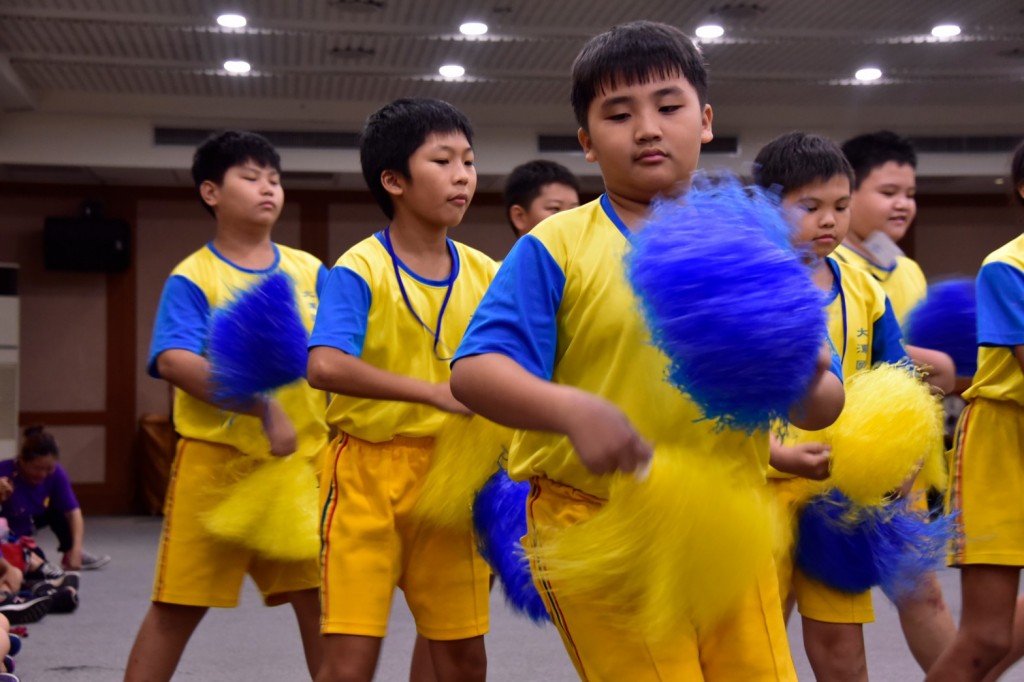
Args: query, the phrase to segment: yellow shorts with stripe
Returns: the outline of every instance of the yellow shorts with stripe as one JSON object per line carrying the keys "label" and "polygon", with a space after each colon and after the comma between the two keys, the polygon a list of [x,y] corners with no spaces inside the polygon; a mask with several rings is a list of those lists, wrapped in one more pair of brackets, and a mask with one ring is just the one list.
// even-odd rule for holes
{"label": "yellow shorts with stripe", "polygon": [[[535,579],[535,583],[580,678],[587,681],[611,681],[650,682],[665,680],[733,680],[756,681],[797,680],[790,654],[778,591],[774,565],[766,561],[765,570],[758,575],[757,585],[746,594],[735,615],[712,631],[699,633],[691,627],[657,642],[645,638],[634,630],[617,626],[622,615],[582,599],[567,599],[558,595],[558,587]],[[524,543],[543,543],[547,534],[590,519],[603,505],[603,501],[580,491],[545,478],[533,478],[527,509],[528,533]]]}
{"label": "yellow shorts with stripe", "polygon": [[321,487],[323,507],[321,526],[321,633],[385,637],[395,586],[402,589],[421,636],[438,641],[465,639],[485,634],[489,628],[489,569],[478,553],[472,531],[453,531],[426,524],[410,514],[423,485],[433,450],[433,438],[398,438],[382,443],[370,443],[344,434],[329,447]]}
{"label": "yellow shorts with stripe", "polygon": [[781,599],[783,605],[791,592],[794,596],[799,614],[817,621],[828,623],[860,624],[873,622],[875,618],[871,591],[856,593],[841,592],[825,585],[807,576],[794,565],[795,542],[798,523],[798,514],[807,500],[808,482],[800,478],[768,479],[768,484],[779,510],[779,515],[782,521],[775,553]]}
{"label": "yellow shorts with stripe", "polygon": [[957,426],[950,463],[950,482],[946,498],[947,511],[957,514],[958,533],[951,549],[949,563],[953,566],[978,564],[1016,566],[1024,566],[1024,408],[1012,402],[975,399],[964,409]]}
{"label": "yellow shorts with stripe", "polygon": [[317,588],[320,584],[316,559],[294,562],[269,560],[244,547],[223,541],[208,534],[199,519],[223,500],[225,492],[235,480],[232,470],[248,456],[229,446],[183,438],[179,442],[164,507],[165,517],[160,542],[152,598],[154,602],[207,607],[233,607],[237,605],[242,584],[247,573],[252,577],[268,606],[284,603],[291,592]]}

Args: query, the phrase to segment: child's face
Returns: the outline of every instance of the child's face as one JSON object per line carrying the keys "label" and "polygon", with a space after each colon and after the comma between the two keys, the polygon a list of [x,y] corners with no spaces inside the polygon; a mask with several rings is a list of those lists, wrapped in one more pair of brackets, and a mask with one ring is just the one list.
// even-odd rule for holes
{"label": "child's face", "polygon": [[510,208],[510,216],[519,236],[526,234],[546,218],[559,212],[579,206],[579,197],[575,189],[567,185],[559,183],[549,183],[541,187],[539,195],[526,208],[517,205]]}
{"label": "child's face", "polygon": [[272,227],[280,215],[284,201],[284,192],[280,182],[280,175],[274,168],[261,166],[250,160],[230,168],[226,172],[220,186],[208,180],[199,188],[206,203],[215,209],[218,219]]}
{"label": "child's face", "polygon": [[605,89],[590,104],[587,118],[589,131],[580,130],[579,137],[588,161],[599,163],[607,190],[634,201],[647,203],[658,193],[670,193],[681,183],[686,183],[696,167],[701,145],[712,140],[712,111],[709,105],[701,105],[696,91],[683,75],[661,79],[656,77],[647,83]]}
{"label": "child's face", "polygon": [[783,207],[796,223],[797,227],[796,245],[803,247],[817,259],[823,259],[831,253],[846,236],[850,225],[850,181],[845,175],[837,175],[828,180],[815,182],[786,193],[783,198]]}
{"label": "child's face", "polygon": [[894,241],[902,239],[916,215],[916,182],[915,171],[912,166],[891,161],[873,169],[853,193],[851,200],[851,229],[861,239],[865,239],[877,230],[881,230]]}
{"label": "child's face", "polygon": [[398,193],[394,195],[396,211],[400,209],[428,225],[439,227],[453,227],[458,225],[462,220],[475,192],[477,180],[473,149],[462,132],[441,134],[431,133],[409,159],[410,178],[395,177],[395,183]]}

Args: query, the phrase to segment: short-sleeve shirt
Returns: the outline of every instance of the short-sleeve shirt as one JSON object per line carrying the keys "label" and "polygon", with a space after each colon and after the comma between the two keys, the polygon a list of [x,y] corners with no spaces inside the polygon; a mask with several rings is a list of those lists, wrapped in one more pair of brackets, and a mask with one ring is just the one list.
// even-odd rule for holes
{"label": "short-sleeve shirt", "polygon": [[896,262],[891,268],[883,267],[841,243],[833,254],[835,258],[869,274],[881,285],[882,289],[889,298],[898,322],[903,325],[912,309],[927,296],[927,281],[919,265],[913,260],[905,256],[898,256]]}
{"label": "short-sleeve shirt", "polygon": [[[387,248],[384,232],[379,232],[352,247],[340,257],[328,276],[309,347],[332,347],[386,371],[436,384],[450,380],[450,360],[462,338],[471,317],[493,277],[498,266],[490,257],[461,243],[447,240],[452,266],[449,280],[432,280],[419,276]],[[327,412],[327,423],[341,431],[370,442],[384,442],[397,436],[420,437],[437,435],[446,413],[426,404],[372,399],[336,394]],[[441,316],[440,333],[434,336]]]}
{"label": "short-sleeve shirt", "polygon": [[963,395],[964,399],[982,398],[1015,402],[1024,407],[1024,374],[1013,352],[1013,346],[1024,345],[1024,234],[993,252],[984,261],[976,280],[977,302],[978,367],[971,386]]}
{"label": "short-sleeve shirt", "polygon": [[826,263],[833,273],[834,283],[827,305],[829,336],[842,358],[843,376],[848,378],[879,363],[896,363],[907,358],[902,339],[902,333],[891,303],[877,281],[867,273],[841,261],[828,257]]}
{"label": "short-sleeve shirt", "polygon": [[35,485],[18,473],[16,459],[0,461],[0,476],[11,479],[13,486],[13,492],[10,498],[0,505],[0,515],[7,519],[11,532],[18,536],[31,536],[34,530],[33,517],[41,515],[48,509],[64,514],[79,508],[79,504],[65,470],[58,463],[52,474],[48,476],[40,483]]}
{"label": "short-sleeve shirt", "polygon": [[[321,290],[327,274],[324,265],[311,254],[274,243],[275,259],[272,265],[262,270],[247,269],[230,262],[210,243],[183,260],[173,271],[165,285],[157,315],[148,363],[149,374],[158,379],[157,357],[166,350],[179,349],[205,356],[212,315],[267,275],[280,271],[292,279],[299,312],[307,331],[312,329]],[[259,418],[222,409],[180,390],[175,390],[174,426],[182,437],[224,444],[250,455],[270,455],[270,447]],[[282,406],[297,432],[299,454],[312,455],[325,445],[327,436],[325,418],[326,394],[311,387],[303,378],[272,392],[269,396]]]}
{"label": "short-sleeve shirt", "polygon": [[[617,405],[644,438],[657,445],[688,447],[708,455],[732,458],[741,468],[763,478],[768,458],[768,433],[748,434],[719,427],[717,422],[703,419],[696,404],[666,381],[669,359],[653,345],[639,305],[627,280],[623,261],[630,233],[606,197],[550,217],[515,243],[473,318],[455,359],[489,353],[505,355],[539,378],[585,390]],[[547,477],[600,498],[607,498],[610,477],[593,474],[583,466],[566,435],[522,430],[514,437],[509,456],[509,475],[520,481],[535,476]]]}
{"label": "short-sleeve shirt", "polygon": [[[880,363],[896,363],[908,358],[902,340],[902,333],[888,298],[877,281],[866,272],[844,262],[828,257],[825,262],[833,274],[833,286],[826,298],[829,339],[841,358],[842,377],[849,378]],[[791,425],[786,428],[785,443],[827,442],[823,431],[808,432]],[[773,470],[769,474],[774,478],[787,478],[792,476]]]}

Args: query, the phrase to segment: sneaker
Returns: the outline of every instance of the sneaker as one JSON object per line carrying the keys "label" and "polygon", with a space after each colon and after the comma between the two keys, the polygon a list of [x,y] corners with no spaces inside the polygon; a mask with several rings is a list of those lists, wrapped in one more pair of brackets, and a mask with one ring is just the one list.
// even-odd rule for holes
{"label": "sneaker", "polygon": [[[82,555],[81,570],[94,570],[99,569],[107,565],[111,561],[111,557],[108,555],[93,555],[83,550]],[[66,563],[64,563],[63,567],[65,571],[70,570]]]}
{"label": "sneaker", "polygon": [[4,672],[11,673],[15,672],[15,662],[10,655],[4,655],[3,658],[3,662]]}
{"label": "sneaker", "polygon": [[28,583],[33,583],[41,581],[51,582],[51,584],[61,584],[66,574],[61,568],[45,560],[37,569],[24,572],[24,580]]}
{"label": "sneaker", "polygon": [[58,586],[46,581],[43,581],[32,584],[23,595],[28,598],[41,597],[50,597],[57,592]]}
{"label": "sneaker", "polygon": [[19,678],[13,674],[6,672],[0,672],[0,682],[20,682]]}
{"label": "sneaker", "polygon": [[8,620],[13,625],[38,622],[49,612],[52,600],[50,596],[40,596],[28,598],[17,596],[10,596],[0,603],[0,611]]}
{"label": "sneaker", "polygon": [[78,596],[77,589],[66,585],[56,589],[54,593],[50,596],[51,602],[50,609],[50,613],[70,613],[76,610],[78,606]]}

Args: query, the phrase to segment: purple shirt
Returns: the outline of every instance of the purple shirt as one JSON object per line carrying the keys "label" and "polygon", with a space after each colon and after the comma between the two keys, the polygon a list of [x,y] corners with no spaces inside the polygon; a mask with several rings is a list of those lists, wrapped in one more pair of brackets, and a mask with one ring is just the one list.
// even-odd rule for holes
{"label": "purple shirt", "polygon": [[7,518],[11,532],[18,536],[31,536],[34,530],[33,517],[43,514],[49,507],[62,513],[70,512],[80,506],[72,490],[70,482],[64,469],[58,463],[52,474],[44,479],[40,484],[34,485],[18,473],[16,460],[0,460],[0,476],[11,479],[14,489],[11,497],[0,506],[0,516]]}

